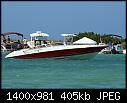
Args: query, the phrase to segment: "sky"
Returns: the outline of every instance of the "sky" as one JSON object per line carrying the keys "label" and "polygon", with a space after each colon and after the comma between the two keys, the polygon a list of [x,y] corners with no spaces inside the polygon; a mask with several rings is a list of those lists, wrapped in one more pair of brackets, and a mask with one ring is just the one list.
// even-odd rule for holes
{"label": "sky", "polygon": [[21,33],[23,33],[26,38],[30,39],[30,33],[33,33],[37,31],[41,31],[49,34],[51,39],[61,39],[63,38],[59,35],[65,33],[72,33],[76,34],[80,32],[93,32],[103,34],[114,34],[123,36],[125,39],[126,35],[126,2],[124,1],[2,1],[1,14],[2,14],[1,25],[1,31],[4,32],[8,32],[13,31]]}

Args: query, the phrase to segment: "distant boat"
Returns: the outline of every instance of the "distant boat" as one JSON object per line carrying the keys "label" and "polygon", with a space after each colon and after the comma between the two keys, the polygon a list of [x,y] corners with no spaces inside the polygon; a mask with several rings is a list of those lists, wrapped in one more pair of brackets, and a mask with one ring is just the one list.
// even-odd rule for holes
{"label": "distant boat", "polygon": [[[110,41],[109,40],[108,47],[103,49],[98,53],[101,54],[103,53],[104,54],[123,54],[123,49],[122,45],[120,41],[116,43],[113,43]],[[109,36],[113,36],[117,37],[122,38],[121,36],[115,35],[107,35]],[[104,43],[100,43],[98,44],[103,44],[104,46]]]}
{"label": "distant boat", "polygon": [[77,35],[71,34],[61,34],[64,38],[63,45],[52,45],[51,43],[47,43],[47,38],[49,35],[45,33],[40,32],[42,31],[38,31],[35,33],[30,34],[31,38],[31,41],[28,42],[29,48],[19,50],[11,52],[11,53],[6,56],[6,58],[13,58],[26,59],[43,58],[56,58],[73,57],[79,57],[84,59],[85,58],[92,58],[94,56],[103,49],[107,47],[107,45],[97,45],[96,42],[90,39],[85,37],[81,39],[74,42],[73,41],[73,37]]}
{"label": "distant boat", "polygon": [[[15,35],[22,37],[23,40],[23,34],[16,32],[5,32],[1,34],[1,52],[7,52],[8,53],[16,50],[20,48],[18,48],[18,43],[16,41],[10,40],[8,42],[8,38],[5,37],[13,34],[17,34]],[[21,47],[20,49],[22,49]],[[12,41],[13,41],[13,42],[12,43]]]}
{"label": "distant boat", "polygon": [[122,44],[117,44],[113,45],[113,46],[102,49],[100,53],[99,54],[103,53],[104,54],[123,54],[123,49]]}

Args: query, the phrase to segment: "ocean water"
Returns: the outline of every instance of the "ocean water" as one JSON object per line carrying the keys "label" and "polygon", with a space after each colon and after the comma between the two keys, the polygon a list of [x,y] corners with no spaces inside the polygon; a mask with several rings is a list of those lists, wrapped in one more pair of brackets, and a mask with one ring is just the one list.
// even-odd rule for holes
{"label": "ocean water", "polygon": [[124,54],[99,54],[93,58],[89,60],[83,60],[63,59],[12,59],[4,58],[6,54],[2,54],[2,58],[1,62],[2,66],[1,71],[1,85],[2,89],[7,89],[9,88],[14,89],[12,88],[19,89],[25,88],[28,89],[60,89],[70,89],[68,88],[75,89],[75,88],[82,89],[99,89],[114,88],[116,89],[125,88],[126,82],[126,68],[125,63],[126,63]]}

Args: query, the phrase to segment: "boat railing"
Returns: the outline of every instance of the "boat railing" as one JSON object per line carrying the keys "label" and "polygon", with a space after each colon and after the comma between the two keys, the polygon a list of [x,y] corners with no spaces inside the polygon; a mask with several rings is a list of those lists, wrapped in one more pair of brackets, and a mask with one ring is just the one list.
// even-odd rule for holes
{"label": "boat railing", "polygon": [[39,49],[35,50],[34,51],[29,49],[29,50],[22,51],[24,52],[24,54],[34,53],[38,53],[39,51]]}

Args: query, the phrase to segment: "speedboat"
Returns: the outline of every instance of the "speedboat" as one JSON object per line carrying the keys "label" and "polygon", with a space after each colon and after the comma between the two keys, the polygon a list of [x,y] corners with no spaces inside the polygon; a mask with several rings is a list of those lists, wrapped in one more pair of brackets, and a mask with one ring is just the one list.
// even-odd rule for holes
{"label": "speedboat", "polygon": [[[112,38],[115,37],[120,38],[118,40],[120,41],[112,42],[110,39],[107,45],[109,46],[106,48],[105,48],[98,53],[101,54],[123,54],[123,47],[121,42],[122,40],[122,36],[110,34],[111,35],[107,35],[107,36],[111,36]],[[102,43],[102,40],[100,44],[99,42],[100,45],[105,43]]]}
{"label": "speedboat", "polygon": [[61,45],[53,45],[46,39],[49,35],[45,33],[40,32],[42,31],[38,31],[35,33],[30,34],[31,38],[32,39],[28,42],[27,43],[29,47],[29,48],[18,50],[12,52],[5,57],[6,58],[11,58],[26,59],[43,58],[57,58],[74,57],[75,58],[79,57],[84,59],[85,58],[90,58],[94,56],[103,49],[107,47],[107,45],[97,45],[96,42],[91,39],[85,37],[74,42],[73,41],[73,37],[77,35],[71,34],[62,34],[60,35],[64,36],[63,44]]}
{"label": "speedboat", "polygon": [[100,53],[101,55],[101,53],[104,54],[123,54],[123,49],[122,44],[117,44],[113,45],[103,49]]}
{"label": "speedboat", "polygon": [[[7,35],[9,37],[10,35],[12,35],[12,34],[16,34],[17,36],[22,37],[21,39],[23,39],[23,34],[17,32],[4,32],[4,33],[1,33],[1,52],[6,52],[8,53],[17,50],[17,49],[22,49],[22,48],[18,48],[19,46],[18,46],[18,42],[16,40],[13,40],[9,38],[6,38]],[[20,47],[23,45],[20,45]],[[20,38],[19,39],[20,39]]]}

